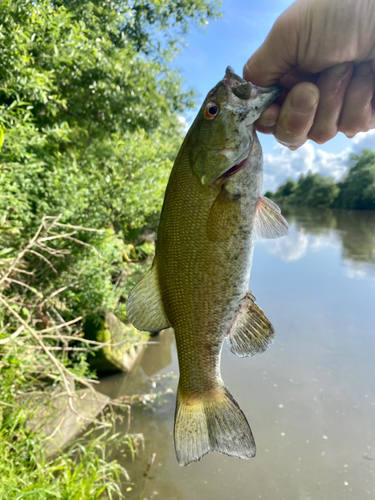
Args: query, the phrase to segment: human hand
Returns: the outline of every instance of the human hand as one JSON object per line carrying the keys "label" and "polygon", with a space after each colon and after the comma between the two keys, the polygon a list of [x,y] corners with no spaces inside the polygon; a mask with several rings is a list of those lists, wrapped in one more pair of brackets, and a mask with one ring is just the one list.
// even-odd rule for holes
{"label": "human hand", "polygon": [[340,131],[348,137],[375,127],[375,0],[296,0],[277,20],[264,43],[247,62],[244,68],[244,78],[259,86],[268,86],[279,82],[285,90],[276,104],[272,104],[261,116],[256,123],[257,130],[266,133],[273,133],[278,141],[293,150],[301,146],[309,139],[321,144],[331,139]]}

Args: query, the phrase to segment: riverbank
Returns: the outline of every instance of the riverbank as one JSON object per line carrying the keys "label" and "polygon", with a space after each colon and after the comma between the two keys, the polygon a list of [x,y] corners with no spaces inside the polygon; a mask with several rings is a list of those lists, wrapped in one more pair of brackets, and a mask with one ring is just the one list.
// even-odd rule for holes
{"label": "riverbank", "polygon": [[[80,293],[79,273],[72,267],[76,280],[72,282],[67,279],[60,267],[72,262],[71,255],[80,245],[102,260],[99,250],[78,237],[85,232],[97,232],[93,230],[61,224],[58,217],[44,217],[36,233],[22,249],[3,248],[0,254],[1,276],[0,281],[0,448],[2,459],[0,467],[0,499],[27,498],[35,500],[61,498],[87,500],[104,495],[108,498],[121,497],[120,486],[129,482],[127,471],[111,458],[113,443],[126,454],[134,455],[134,442],[129,433],[113,436],[113,406],[121,407],[123,403],[111,400],[94,390],[98,383],[97,371],[130,368],[147,337],[119,320],[113,312],[100,309],[92,310],[90,318],[95,318],[106,326],[104,339],[94,334],[89,338],[85,336],[86,315],[73,316],[67,305],[73,294],[69,291],[74,288]],[[130,264],[124,262],[120,276],[128,279],[130,288],[132,274],[142,267],[140,263]],[[118,282],[112,293],[112,302],[103,303],[102,307],[115,306],[126,289]],[[96,364],[94,372],[90,358],[102,360],[102,364]],[[9,243],[11,228],[6,227],[6,238]],[[78,233],[73,242],[75,249],[71,247],[72,234]],[[103,366],[103,360],[107,357],[111,364]],[[52,279],[59,280],[63,286],[56,286]],[[121,246],[117,254],[121,259]],[[124,407],[129,412],[129,404]]]}

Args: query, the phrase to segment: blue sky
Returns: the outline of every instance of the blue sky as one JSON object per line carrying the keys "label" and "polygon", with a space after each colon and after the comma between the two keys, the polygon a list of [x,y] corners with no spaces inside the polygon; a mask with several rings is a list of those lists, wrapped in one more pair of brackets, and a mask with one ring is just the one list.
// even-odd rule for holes
{"label": "blue sky", "polygon": [[[196,90],[199,107],[207,92],[224,76],[226,66],[231,65],[238,74],[242,74],[242,69],[247,60],[263,42],[276,19],[292,2],[288,0],[222,0],[222,18],[208,24],[205,30],[193,29],[185,38],[186,46],[175,62],[180,69],[188,87]],[[297,180],[299,175],[310,170],[333,176],[338,179],[344,175],[347,169],[348,157],[351,152],[359,152],[366,147],[375,148],[375,135],[373,131],[367,134],[361,134],[353,140],[349,140],[341,133],[324,145],[317,145],[309,141],[306,145],[295,152],[291,152],[282,146],[271,136],[259,134],[264,153],[264,189],[274,189],[289,176]],[[185,118],[190,124],[195,114],[190,112]]]}

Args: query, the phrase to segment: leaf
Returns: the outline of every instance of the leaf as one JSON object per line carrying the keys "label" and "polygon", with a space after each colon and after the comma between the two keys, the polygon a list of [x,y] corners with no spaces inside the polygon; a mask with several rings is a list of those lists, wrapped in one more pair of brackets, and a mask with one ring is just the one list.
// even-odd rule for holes
{"label": "leaf", "polygon": [[26,307],[22,307],[21,311],[22,315],[26,318],[29,318],[30,316],[30,312]]}

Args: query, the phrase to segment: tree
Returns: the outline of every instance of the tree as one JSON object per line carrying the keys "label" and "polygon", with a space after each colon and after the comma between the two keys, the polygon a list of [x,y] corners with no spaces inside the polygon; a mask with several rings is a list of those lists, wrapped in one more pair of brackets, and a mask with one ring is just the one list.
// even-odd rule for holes
{"label": "tree", "polygon": [[293,205],[309,207],[329,207],[336,198],[339,192],[339,188],[335,184],[333,179],[325,177],[317,173],[314,174],[310,172],[306,175],[301,175],[297,183],[291,179],[289,179],[279,187],[276,193],[268,193],[270,197],[278,202]]}
{"label": "tree", "polygon": [[347,176],[339,185],[341,192],[336,204],[334,205],[340,208],[357,209],[362,209],[375,210],[375,152],[367,149],[364,149],[361,155],[351,155],[350,160],[353,166],[350,169]]}

